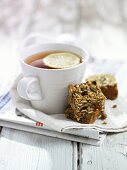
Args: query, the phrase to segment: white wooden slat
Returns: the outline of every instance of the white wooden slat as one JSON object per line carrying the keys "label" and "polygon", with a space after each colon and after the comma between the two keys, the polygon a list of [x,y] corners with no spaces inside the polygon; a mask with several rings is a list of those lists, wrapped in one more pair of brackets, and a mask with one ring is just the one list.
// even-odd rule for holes
{"label": "white wooden slat", "polygon": [[44,136],[17,130],[7,128],[3,128],[1,133],[0,142],[0,170],[52,170],[76,170],[77,168],[77,163],[73,164],[74,160],[76,161],[77,153],[76,143],[55,138],[48,137]]}
{"label": "white wooden slat", "polygon": [[109,135],[108,135],[103,144],[99,147],[92,146],[81,144],[80,145],[80,170],[127,170],[127,132],[122,133]]}
{"label": "white wooden slat", "polygon": [[73,150],[72,159],[72,169],[74,170],[78,170],[78,147],[76,142],[72,142],[73,146]]}

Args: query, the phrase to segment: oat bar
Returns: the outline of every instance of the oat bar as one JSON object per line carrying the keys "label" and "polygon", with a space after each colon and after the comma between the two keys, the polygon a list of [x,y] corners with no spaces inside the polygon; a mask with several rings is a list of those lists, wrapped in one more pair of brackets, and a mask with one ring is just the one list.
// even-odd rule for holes
{"label": "oat bar", "polygon": [[69,105],[66,111],[65,110],[65,115],[66,117],[81,123],[87,123],[85,124],[94,123],[97,118],[102,116],[104,115],[105,107],[105,97],[102,92],[100,88],[97,86],[95,81],[92,82],[89,82],[83,83],[79,85],[78,84],[69,86],[68,99],[68,103]]}
{"label": "oat bar", "polygon": [[106,97],[108,99],[112,100],[116,99],[118,95],[118,91],[117,84],[116,80],[114,76],[110,74],[101,74],[97,75],[94,75],[87,78],[86,81],[96,81],[98,85],[101,89],[103,93]]}

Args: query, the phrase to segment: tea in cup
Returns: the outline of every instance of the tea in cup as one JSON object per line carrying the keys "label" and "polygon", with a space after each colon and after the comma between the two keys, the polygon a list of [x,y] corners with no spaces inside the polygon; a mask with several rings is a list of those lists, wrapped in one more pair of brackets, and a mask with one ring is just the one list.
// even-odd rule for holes
{"label": "tea in cup", "polygon": [[33,107],[34,108],[43,112],[47,114],[60,114],[64,112],[67,107],[67,102],[68,86],[71,84],[78,84],[82,82],[84,76],[87,63],[89,57],[87,51],[79,47],[72,45],[61,43],[47,43],[43,44],[40,44],[24,48],[21,52],[19,61],[22,69],[23,78],[18,82],[17,89],[19,96],[25,99],[25,100],[29,100]]}

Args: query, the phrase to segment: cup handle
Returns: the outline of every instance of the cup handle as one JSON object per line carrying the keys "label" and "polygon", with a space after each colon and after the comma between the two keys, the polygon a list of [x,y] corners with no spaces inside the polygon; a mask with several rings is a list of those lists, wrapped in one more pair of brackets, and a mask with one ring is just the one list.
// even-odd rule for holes
{"label": "cup handle", "polygon": [[42,96],[40,87],[38,79],[36,77],[32,77],[28,76],[30,77],[24,77],[20,80],[19,81],[17,85],[17,89],[19,96],[23,98],[23,99],[30,100],[42,100]]}
{"label": "cup handle", "polygon": [[30,35],[25,38],[22,43],[22,48],[24,48],[35,44],[37,41],[38,39],[38,42],[42,43],[46,43],[53,42],[53,39],[50,38],[43,34],[39,33],[34,33]]}

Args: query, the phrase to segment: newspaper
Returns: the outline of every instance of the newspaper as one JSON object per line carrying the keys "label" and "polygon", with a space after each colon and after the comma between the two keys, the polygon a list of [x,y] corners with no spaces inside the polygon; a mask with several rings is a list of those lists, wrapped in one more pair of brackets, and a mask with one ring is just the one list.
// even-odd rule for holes
{"label": "newspaper", "polygon": [[[100,133],[97,131],[93,129],[94,130],[84,129],[86,130],[75,129],[75,134],[74,131],[67,133],[69,132],[59,132],[45,125],[44,123],[35,121],[27,117],[17,110],[13,104],[11,100],[7,105],[5,108],[0,111],[0,126],[16,129],[24,131],[26,131],[52,137],[54,137],[71,141],[78,142],[79,142],[92,145],[99,146],[101,145],[106,136],[106,134]],[[79,133],[78,131],[80,131],[80,135]]]}

